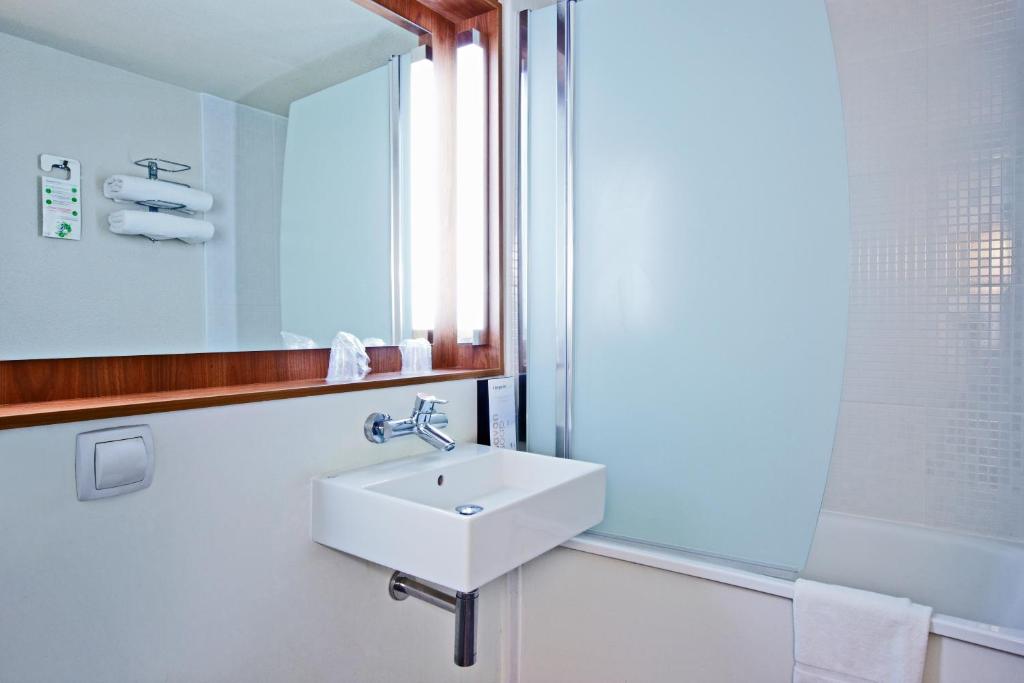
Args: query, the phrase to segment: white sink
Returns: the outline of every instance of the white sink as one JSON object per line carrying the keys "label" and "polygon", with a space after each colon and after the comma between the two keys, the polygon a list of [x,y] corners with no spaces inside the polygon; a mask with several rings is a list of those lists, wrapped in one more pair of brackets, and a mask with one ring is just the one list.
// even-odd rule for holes
{"label": "white sink", "polygon": [[[312,537],[316,542],[457,591],[470,592],[599,523],[604,516],[605,466],[485,446],[463,445],[447,453],[435,452],[353,470],[324,475],[313,480],[312,501]],[[456,507],[476,505],[483,509],[470,515],[459,514]]]}

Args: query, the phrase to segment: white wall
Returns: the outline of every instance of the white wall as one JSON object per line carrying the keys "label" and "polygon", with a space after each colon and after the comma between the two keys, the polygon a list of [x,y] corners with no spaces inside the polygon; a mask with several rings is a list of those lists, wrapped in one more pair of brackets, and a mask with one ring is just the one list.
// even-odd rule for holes
{"label": "white wall", "polygon": [[[576,683],[692,681],[702,683],[789,683],[792,673],[792,603],[788,599],[719,583],[572,550],[558,549],[526,565],[522,570],[522,611],[520,679],[523,683]],[[924,683],[1002,683],[1024,679],[1024,658],[933,635],[929,641]]]}
{"label": "white wall", "polygon": [[[204,347],[204,308],[203,249],[174,240],[160,243],[109,233],[106,216],[122,207],[102,197],[102,182],[109,174],[145,174],[131,161],[152,156],[186,162],[198,169],[201,159],[198,94],[0,33],[0,146],[3,162],[0,166],[0,237],[3,260],[0,275],[0,357],[7,359],[30,357],[78,356],[195,351]],[[38,200],[41,152],[68,156],[82,163],[82,240],[72,242],[40,236]],[[197,185],[201,176],[194,170],[175,180]]]}
{"label": "white wall", "polygon": [[[411,409],[415,386],[0,432],[0,680],[24,682],[157,681],[496,681],[501,675],[501,623],[504,606],[503,581],[489,585],[482,591],[477,666],[460,671],[453,664],[453,623],[451,615],[416,601],[394,602],[386,594],[389,571],[316,544],[309,539],[309,478],[327,470],[356,467],[424,449],[424,444],[412,439],[381,446],[366,443],[361,426],[368,412],[382,410],[400,415]],[[156,443],[156,474],[150,489],[111,499],[80,503],[75,496],[74,451],[76,433],[111,425],[151,424]],[[429,385],[429,390],[449,399],[450,434],[467,442],[475,436],[475,384],[465,381]]]}
{"label": "white wall", "polygon": [[791,680],[792,628],[782,626],[790,616],[791,602],[781,598],[561,548],[526,565],[522,571],[522,682],[600,683],[606,681],[691,681],[709,683],[724,681],[759,683]]}

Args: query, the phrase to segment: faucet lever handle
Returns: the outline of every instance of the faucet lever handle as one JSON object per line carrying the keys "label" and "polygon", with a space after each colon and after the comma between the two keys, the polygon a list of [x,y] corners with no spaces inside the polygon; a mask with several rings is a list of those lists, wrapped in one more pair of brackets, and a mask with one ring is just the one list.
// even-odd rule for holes
{"label": "faucet lever handle", "polygon": [[447,404],[448,400],[439,398],[432,395],[422,393],[418,393],[414,405],[414,413],[421,414],[427,414],[434,413],[436,406]]}

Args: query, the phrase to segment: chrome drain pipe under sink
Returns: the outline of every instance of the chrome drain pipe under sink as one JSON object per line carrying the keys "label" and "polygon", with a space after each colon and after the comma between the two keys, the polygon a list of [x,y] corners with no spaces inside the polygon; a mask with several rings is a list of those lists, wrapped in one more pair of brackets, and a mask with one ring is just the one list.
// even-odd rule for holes
{"label": "chrome drain pipe under sink", "polygon": [[395,570],[389,581],[389,594],[394,600],[401,601],[411,596],[454,614],[455,622],[454,661],[458,667],[469,667],[476,663],[477,604],[478,590],[450,593],[441,588]]}

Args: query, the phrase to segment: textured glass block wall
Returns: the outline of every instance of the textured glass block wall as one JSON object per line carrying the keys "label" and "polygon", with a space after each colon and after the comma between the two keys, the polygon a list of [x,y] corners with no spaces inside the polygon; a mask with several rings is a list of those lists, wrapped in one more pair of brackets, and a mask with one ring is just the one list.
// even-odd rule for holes
{"label": "textured glass block wall", "polygon": [[851,201],[851,291],[848,350],[838,432],[824,505],[826,509],[1018,541],[1024,540],[1024,294],[1013,256],[1024,229],[1016,202],[1022,190],[1022,123],[1024,119],[1024,48],[1022,6],[1017,0],[827,0],[846,121]]}

